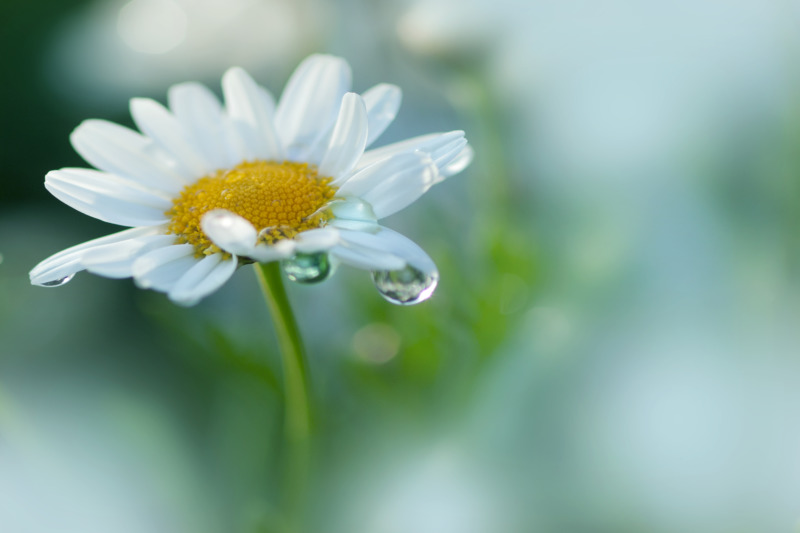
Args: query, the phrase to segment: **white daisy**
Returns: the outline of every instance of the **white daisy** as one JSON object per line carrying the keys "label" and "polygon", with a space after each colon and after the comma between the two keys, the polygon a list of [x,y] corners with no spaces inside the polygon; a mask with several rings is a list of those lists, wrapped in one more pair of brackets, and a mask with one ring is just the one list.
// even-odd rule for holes
{"label": "white daisy", "polygon": [[112,278],[132,277],[138,286],[164,292],[175,302],[189,306],[219,288],[241,264],[281,260],[290,279],[310,282],[326,278],[334,264],[343,263],[370,271],[383,296],[396,303],[414,303],[428,297],[439,278],[434,263],[424,251],[407,238],[378,224],[378,220],[405,208],[435,184],[465,168],[473,156],[462,131],[425,135],[368,151],[364,151],[393,121],[402,99],[399,87],[381,83],[361,95],[351,92],[351,67],[341,58],[315,54],[298,65],[278,102],[241,68],[232,68],[222,77],[224,107],[208,88],[196,83],[178,84],[168,91],[169,110],[154,100],[139,98],[131,100],[131,113],[141,133],[103,120],[87,120],[77,127],[70,137],[74,149],[96,169],[66,168],[48,173],[44,185],[58,199],[91,217],[131,228],[72,247],[41,262],[29,273],[33,285],[60,286],[81,270]]}

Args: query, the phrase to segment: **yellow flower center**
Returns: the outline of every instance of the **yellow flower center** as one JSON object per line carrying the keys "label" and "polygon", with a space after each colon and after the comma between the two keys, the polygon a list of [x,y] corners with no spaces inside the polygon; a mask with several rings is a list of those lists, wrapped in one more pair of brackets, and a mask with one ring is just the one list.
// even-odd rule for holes
{"label": "yellow flower center", "polygon": [[201,230],[200,221],[206,212],[216,209],[225,209],[246,219],[260,232],[260,240],[270,244],[285,238],[291,238],[303,231],[322,226],[329,216],[321,208],[333,198],[337,189],[330,185],[332,178],[318,176],[316,167],[304,163],[264,161],[257,160],[250,162],[244,162],[229,170],[219,170],[215,174],[203,177],[184,188],[166,213],[170,218],[168,232],[177,236],[178,242],[194,245],[198,255],[207,255],[221,251]]}

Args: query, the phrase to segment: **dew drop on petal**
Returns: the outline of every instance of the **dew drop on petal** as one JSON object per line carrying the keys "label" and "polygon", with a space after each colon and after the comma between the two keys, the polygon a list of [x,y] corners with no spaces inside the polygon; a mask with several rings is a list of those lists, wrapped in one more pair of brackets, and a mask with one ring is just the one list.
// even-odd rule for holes
{"label": "dew drop on petal", "polygon": [[75,274],[70,274],[70,275],[54,280],[46,282],[41,283],[40,285],[46,287],[56,287],[61,286],[67,283],[72,280]]}
{"label": "dew drop on petal", "polygon": [[375,221],[377,218],[371,205],[367,202],[359,198],[348,198],[335,200],[329,203],[327,207],[333,214],[336,218],[340,219],[364,221]]}
{"label": "dew drop on petal", "polygon": [[286,260],[282,262],[282,267],[288,278],[292,281],[300,283],[309,284],[317,283],[325,280],[333,273],[333,266],[327,253],[323,252],[318,253],[298,253],[291,259]]}
{"label": "dew drop on petal", "polygon": [[408,265],[402,269],[390,271],[378,271],[372,272],[373,281],[379,292],[387,301],[399,305],[413,305],[427,300],[433,293],[437,285],[439,277],[437,271],[427,273]]}

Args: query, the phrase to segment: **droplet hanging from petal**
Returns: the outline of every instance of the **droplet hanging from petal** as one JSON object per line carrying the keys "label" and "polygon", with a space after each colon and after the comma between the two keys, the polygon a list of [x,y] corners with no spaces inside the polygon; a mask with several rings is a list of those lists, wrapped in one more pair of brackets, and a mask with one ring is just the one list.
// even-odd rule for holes
{"label": "droplet hanging from petal", "polygon": [[323,281],[329,277],[333,271],[333,266],[327,253],[323,252],[317,253],[298,253],[291,259],[286,260],[282,262],[283,269],[289,279],[292,281],[305,284],[311,284]]}
{"label": "droplet hanging from petal", "polygon": [[48,287],[56,287],[61,286],[67,283],[73,279],[75,274],[71,274],[64,277],[54,280],[40,283],[41,286]]}
{"label": "droplet hanging from petal", "polygon": [[408,265],[402,269],[390,271],[378,271],[372,272],[372,278],[379,292],[387,301],[399,305],[413,305],[427,300],[433,293],[438,283],[438,272],[434,271],[427,273]]}

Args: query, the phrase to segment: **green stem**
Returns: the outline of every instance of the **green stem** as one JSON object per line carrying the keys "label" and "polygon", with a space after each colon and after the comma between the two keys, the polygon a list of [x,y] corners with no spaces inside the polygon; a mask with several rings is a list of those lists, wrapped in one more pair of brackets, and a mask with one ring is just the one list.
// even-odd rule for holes
{"label": "green stem", "polygon": [[285,426],[284,431],[287,446],[284,470],[284,509],[293,531],[299,518],[299,507],[306,484],[309,466],[311,423],[311,405],[308,367],[298,326],[291,308],[283,283],[279,262],[255,263],[256,273],[273,320],[282,358],[284,379]]}

